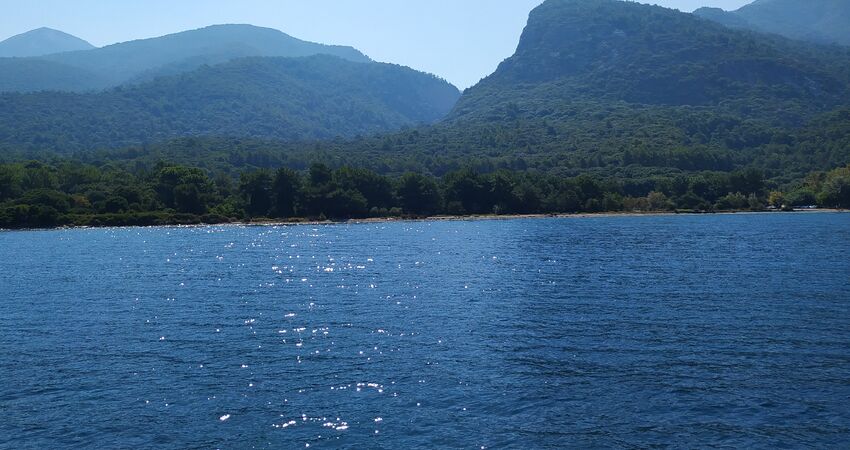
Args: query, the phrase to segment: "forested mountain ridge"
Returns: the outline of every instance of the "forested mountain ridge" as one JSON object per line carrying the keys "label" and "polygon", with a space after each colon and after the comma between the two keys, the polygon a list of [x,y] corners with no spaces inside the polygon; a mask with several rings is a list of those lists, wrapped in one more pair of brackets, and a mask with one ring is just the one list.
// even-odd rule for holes
{"label": "forested mountain ridge", "polygon": [[[850,50],[801,44],[768,36],[731,30],[673,10],[617,0],[549,0],[532,12],[515,54],[500,65],[496,72],[466,92],[451,115],[450,120],[473,116],[487,116],[510,103],[533,113],[551,110],[578,99],[650,105],[683,106],[710,106],[736,112],[746,112],[777,122],[786,122],[785,112],[796,113],[797,119],[847,103],[850,87]],[[776,103],[784,108],[779,114],[770,109],[761,109],[759,103]]]}
{"label": "forested mountain ridge", "polygon": [[523,161],[561,173],[595,170],[628,176],[640,167],[676,168],[682,170],[722,170],[753,165],[795,177],[811,170],[826,169],[850,162],[850,151],[840,130],[848,129],[844,112],[850,105],[850,48],[821,46],[743,30],[734,30],[676,10],[615,0],[548,0],[532,12],[515,55],[503,62],[494,73],[466,91],[438,131],[420,134],[420,145],[403,144],[407,148],[464,148],[468,155]]}
{"label": "forested mountain ridge", "polygon": [[75,36],[53,29],[44,27],[14,36],[0,42],[0,57],[30,57],[41,56],[65,52],[95,49],[93,45]]}
{"label": "forested mountain ridge", "polygon": [[0,94],[0,148],[10,151],[17,149],[45,149],[61,153],[151,143],[181,136],[226,136],[272,138],[284,140],[307,140],[375,133],[435,122],[448,112],[460,94],[456,88],[443,80],[408,68],[388,64],[351,62],[334,56],[319,55],[299,58],[245,58],[214,66],[206,66],[191,72],[97,93],[84,94],[51,92]]}
{"label": "forested mountain ridge", "polygon": [[[147,81],[161,75],[172,75],[193,70],[203,65],[212,65],[227,62],[238,58],[255,56],[274,57],[296,57],[326,54],[357,62],[370,62],[369,57],[350,47],[326,45],[302,41],[277,30],[246,25],[217,25],[155,38],[126,42],[95,49],[57,54],[34,58],[8,60],[0,59],[0,91],[11,92],[28,92],[44,90],[56,90],[78,92],[112,87],[131,82]],[[39,76],[27,82],[28,68],[37,61],[40,65]],[[72,71],[89,74],[89,78],[75,77],[69,80],[67,73],[69,67]]]}
{"label": "forested mountain ridge", "polygon": [[735,11],[724,11],[718,8],[701,8],[693,12],[698,16],[721,23],[727,26],[777,34],[790,38],[826,44],[850,45],[850,2],[843,0],[758,0]]}

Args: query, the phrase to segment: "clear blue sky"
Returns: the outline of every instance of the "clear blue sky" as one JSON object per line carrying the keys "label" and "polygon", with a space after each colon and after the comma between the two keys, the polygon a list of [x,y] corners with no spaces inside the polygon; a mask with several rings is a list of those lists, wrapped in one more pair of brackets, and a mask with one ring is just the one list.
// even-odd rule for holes
{"label": "clear blue sky", "polygon": [[[439,75],[462,88],[469,87],[494,70],[499,63],[513,53],[530,10],[543,0],[31,0],[0,0],[0,40],[39,27],[46,26],[68,32],[99,46],[135,39],[151,37],[221,23],[245,23],[275,28],[302,39],[325,43],[355,46],[375,60],[400,64]],[[734,9],[750,2],[746,0],[641,0],[687,11],[706,5]]]}

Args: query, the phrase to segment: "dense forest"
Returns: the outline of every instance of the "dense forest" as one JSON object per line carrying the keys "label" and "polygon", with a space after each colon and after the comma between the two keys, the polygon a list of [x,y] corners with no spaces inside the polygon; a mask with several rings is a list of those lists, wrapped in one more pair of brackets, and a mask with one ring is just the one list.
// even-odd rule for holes
{"label": "dense forest", "polygon": [[[575,174],[577,170],[601,170],[631,176],[626,169],[631,165],[676,168],[682,170],[736,170],[751,165],[789,181],[815,170],[824,170],[850,163],[848,105],[850,101],[850,48],[814,45],[765,34],[730,29],[687,14],[653,6],[609,0],[549,0],[533,11],[515,54],[500,65],[496,72],[465,92],[429,147],[437,149],[443,136],[450,147],[460,138],[473,155],[509,156],[538,161],[531,166],[549,167],[561,174]],[[451,126],[464,131],[453,134]]]}
{"label": "dense forest", "polygon": [[[116,150],[72,152],[74,159],[97,165],[109,162],[130,169],[149,168],[161,160],[230,173],[256,168],[290,167],[303,169],[318,160],[334,167],[349,166],[366,168],[382,174],[395,175],[410,171],[440,176],[469,166],[482,173],[503,169],[514,171],[532,170],[558,177],[573,177],[586,173],[602,177],[640,178],[653,175],[675,175],[703,171],[726,172],[754,167],[764,172],[767,178],[783,184],[805,177],[809,172],[829,170],[850,163],[850,109],[828,114],[802,129],[762,128],[752,127],[745,121],[710,112],[683,114],[676,118],[659,118],[651,122],[636,121],[625,106],[604,112],[583,104],[571,105],[574,123],[568,124],[519,117],[494,123],[471,123],[464,127],[442,125],[416,128],[389,134],[348,139],[288,142],[245,138],[185,138]],[[0,158],[7,161],[34,159],[49,161],[57,157],[54,151],[6,151]],[[667,127],[672,121],[691,131],[700,141],[694,141]],[[613,137],[601,139],[598,133],[611,133]]]}
{"label": "dense forest", "polygon": [[468,168],[451,172],[439,178],[411,172],[389,177],[369,170],[349,167],[333,168],[316,162],[303,172],[289,168],[245,170],[236,177],[220,172],[214,173],[195,167],[159,163],[150,169],[132,172],[110,165],[96,166],[68,160],[52,165],[34,161],[0,165],[0,228],[50,227],[64,225],[104,226],[214,223],[272,219],[343,219],[377,217],[421,217],[437,215],[565,213],[588,212],[690,211],[759,210],[799,206],[850,207],[850,167],[810,174],[804,181],[780,189],[755,169],[727,173],[709,172],[628,180],[596,177],[586,174],[566,179],[537,173],[501,170],[483,174]]}
{"label": "dense forest", "polygon": [[23,94],[16,93],[0,94],[0,149],[47,149],[59,153],[97,148],[110,148],[161,141],[180,136],[250,136],[291,140],[328,138],[395,130],[438,120],[450,110],[460,94],[454,86],[433,76],[391,64],[350,62],[334,56],[320,55],[300,58],[246,58],[148,82],[97,93],[46,92]]}

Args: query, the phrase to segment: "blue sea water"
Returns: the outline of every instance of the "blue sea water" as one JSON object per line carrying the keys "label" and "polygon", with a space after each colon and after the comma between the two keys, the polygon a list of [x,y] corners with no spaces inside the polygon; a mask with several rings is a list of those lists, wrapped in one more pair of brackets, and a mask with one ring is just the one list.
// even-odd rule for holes
{"label": "blue sea water", "polygon": [[685,447],[840,448],[850,444],[850,214],[760,214],[387,223],[314,226],[87,229],[0,233],[0,448],[502,448]]}

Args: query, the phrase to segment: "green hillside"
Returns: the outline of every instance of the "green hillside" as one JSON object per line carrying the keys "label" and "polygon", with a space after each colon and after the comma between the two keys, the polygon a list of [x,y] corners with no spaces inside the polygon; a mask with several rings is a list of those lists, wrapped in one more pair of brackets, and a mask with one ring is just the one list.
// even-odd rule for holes
{"label": "green hillside", "polygon": [[520,112],[557,114],[557,110],[581,98],[603,103],[623,102],[642,105],[711,107],[715,110],[743,113],[775,123],[793,123],[846,102],[850,85],[850,51],[802,44],[750,33],[733,31],[672,10],[633,3],[610,0],[549,0],[532,12],[515,55],[503,62],[496,72],[466,93],[452,114],[454,120],[491,116],[513,102]]}
{"label": "green hillside", "polygon": [[827,168],[846,163],[850,154],[840,130],[847,129],[844,112],[850,104],[850,50],[837,47],[822,47],[744,31],[736,31],[674,10],[614,0],[549,0],[532,12],[515,55],[503,62],[495,73],[465,92],[439,133],[454,139],[479,142],[469,148],[544,161],[543,167],[560,167],[568,171],[595,167],[617,173],[630,166],[669,167],[690,170],[723,170],[752,164],[791,173],[798,169]]}
{"label": "green hillside", "polygon": [[374,133],[437,121],[446,114],[460,94],[452,85],[435,77],[399,66],[375,63],[361,64],[330,56],[314,56],[302,58],[246,58],[180,75],[160,78],[152,82],[91,94],[82,94],[50,92],[0,95],[0,146],[8,151],[19,149],[43,149],[62,153],[156,142],[182,136],[225,136],[274,138],[285,140],[305,140]]}

